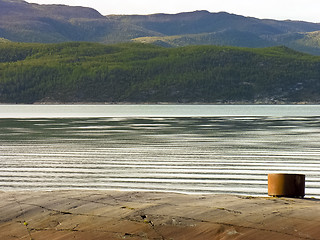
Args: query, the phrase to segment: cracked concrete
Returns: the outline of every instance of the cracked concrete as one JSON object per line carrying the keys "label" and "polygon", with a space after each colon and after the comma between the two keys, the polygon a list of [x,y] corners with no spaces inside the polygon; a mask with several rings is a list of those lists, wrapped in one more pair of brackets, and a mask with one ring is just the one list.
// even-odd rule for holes
{"label": "cracked concrete", "polygon": [[88,240],[111,239],[150,239],[154,240],[215,239],[320,239],[320,200],[312,199],[261,198],[226,195],[189,195],[170,193],[136,192],[104,191],[73,191],[42,191],[36,192],[30,191],[0,192],[0,240],[7,240],[16,239],[37,240],[84,239]]}

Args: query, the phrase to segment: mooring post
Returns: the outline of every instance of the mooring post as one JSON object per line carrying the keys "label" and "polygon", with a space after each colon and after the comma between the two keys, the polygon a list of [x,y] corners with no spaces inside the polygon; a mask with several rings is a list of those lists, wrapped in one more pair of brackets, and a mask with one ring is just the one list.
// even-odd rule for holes
{"label": "mooring post", "polygon": [[305,175],[299,174],[268,174],[268,194],[269,196],[280,197],[284,197],[303,198],[305,195]]}

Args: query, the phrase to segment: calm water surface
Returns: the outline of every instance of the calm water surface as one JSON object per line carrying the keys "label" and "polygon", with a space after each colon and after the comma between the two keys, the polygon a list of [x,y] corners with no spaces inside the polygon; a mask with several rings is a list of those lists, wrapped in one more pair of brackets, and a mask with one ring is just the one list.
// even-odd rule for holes
{"label": "calm water surface", "polygon": [[320,107],[315,105],[311,106],[273,106],[175,105],[62,105],[58,106],[24,105],[0,105],[0,190],[26,189],[30,190],[77,189],[106,189],[171,191],[189,193],[228,193],[252,195],[267,195],[267,173],[298,173],[306,175],[306,196],[320,197]]}

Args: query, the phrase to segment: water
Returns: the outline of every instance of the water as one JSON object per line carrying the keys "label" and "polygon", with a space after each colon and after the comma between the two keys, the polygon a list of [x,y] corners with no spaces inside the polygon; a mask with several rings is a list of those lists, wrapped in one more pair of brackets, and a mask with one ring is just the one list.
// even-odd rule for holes
{"label": "water", "polygon": [[297,173],[306,175],[306,197],[320,197],[320,106],[261,106],[185,105],[181,106],[171,105],[94,105],[45,106],[36,105],[0,105],[0,190],[43,190],[66,189],[116,189],[123,190],[168,191],[191,193],[225,193],[267,196],[267,173]]}
{"label": "water", "polygon": [[293,116],[320,116],[320,107],[317,105],[276,105],[278,106],[270,105],[0,105],[0,118],[70,118],[74,117],[78,118],[82,117],[86,118],[91,117],[170,117],[201,117],[224,116],[270,116],[274,117]]}

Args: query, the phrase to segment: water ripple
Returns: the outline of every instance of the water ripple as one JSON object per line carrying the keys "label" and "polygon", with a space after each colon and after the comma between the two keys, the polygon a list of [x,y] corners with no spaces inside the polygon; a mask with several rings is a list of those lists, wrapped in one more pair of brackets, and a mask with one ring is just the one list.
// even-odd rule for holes
{"label": "water ripple", "polygon": [[219,117],[175,117],[111,118],[7,119],[0,119],[0,190],[27,189],[31,190],[48,189],[110,189],[152,191],[168,191],[190,193],[225,193],[255,195],[267,195],[267,173],[297,173],[306,175],[306,196],[320,197],[320,117],[223,117]]}

